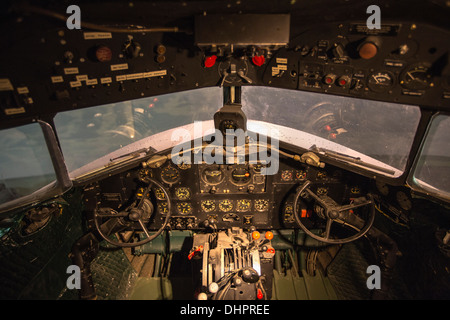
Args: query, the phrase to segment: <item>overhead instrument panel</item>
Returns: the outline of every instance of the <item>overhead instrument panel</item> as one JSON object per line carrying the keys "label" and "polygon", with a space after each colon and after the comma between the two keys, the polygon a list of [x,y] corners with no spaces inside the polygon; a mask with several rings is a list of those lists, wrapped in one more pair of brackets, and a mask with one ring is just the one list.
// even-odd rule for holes
{"label": "overhead instrument panel", "polygon": [[[203,87],[260,85],[341,95],[445,109],[450,106],[449,32],[420,22],[388,21],[384,19],[380,30],[368,30],[364,20],[316,24],[312,27],[302,24],[295,10],[290,13],[240,14],[215,13],[199,14],[197,9],[186,3],[183,13],[184,20],[170,19],[163,22],[170,27],[149,29],[146,33],[137,31],[134,23],[126,28],[87,28],[68,30],[64,21],[53,18],[57,8],[43,12],[34,7],[16,8],[15,16],[2,22],[19,34],[23,34],[19,41],[4,32],[2,42],[8,44],[0,54],[3,63],[0,75],[0,120],[16,119],[20,122],[30,122],[34,118],[44,118],[62,111],[99,105]],[[94,20],[98,13],[87,4],[83,8],[83,16],[101,26],[103,22]],[[155,10],[164,4],[141,5],[143,10]],[[127,10],[130,20],[139,18],[130,6]],[[110,17],[123,17],[122,12],[110,11]],[[192,10],[192,14],[186,18],[186,11]]]}
{"label": "overhead instrument panel", "polygon": [[[411,23],[393,23],[382,25],[381,30],[368,30],[364,23],[344,23],[319,27],[308,31],[290,41],[290,49],[280,50],[269,63],[271,70],[267,70],[264,76],[265,84],[280,86],[289,86],[293,88],[293,79],[298,77],[297,89],[317,92],[339,94],[378,100],[427,106],[442,107],[450,106],[449,88],[445,81],[450,73],[448,40],[443,46],[442,41],[450,37],[448,32],[430,26]],[[298,62],[298,75],[293,66],[289,66],[284,74],[276,73],[283,59]]]}

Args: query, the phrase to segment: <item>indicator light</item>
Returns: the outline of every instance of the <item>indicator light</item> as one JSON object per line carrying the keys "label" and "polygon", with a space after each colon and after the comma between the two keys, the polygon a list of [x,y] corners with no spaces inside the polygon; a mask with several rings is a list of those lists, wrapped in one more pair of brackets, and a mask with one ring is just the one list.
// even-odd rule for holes
{"label": "indicator light", "polygon": [[331,73],[327,74],[324,78],[323,81],[325,84],[330,85],[334,83],[336,79],[336,75]]}
{"label": "indicator light", "polygon": [[258,288],[257,297],[259,300],[263,299],[263,295],[261,289],[259,289]]}
{"label": "indicator light", "polygon": [[204,62],[204,66],[207,68],[210,68],[214,66],[216,61],[217,57],[216,55],[211,55],[213,56],[206,57]]}
{"label": "indicator light", "polygon": [[255,55],[252,59],[253,64],[255,64],[257,66],[262,66],[265,62],[265,57],[261,55],[262,56]]}
{"label": "indicator light", "polygon": [[350,78],[347,76],[343,76],[338,79],[338,85],[342,87],[346,86],[350,81]]}

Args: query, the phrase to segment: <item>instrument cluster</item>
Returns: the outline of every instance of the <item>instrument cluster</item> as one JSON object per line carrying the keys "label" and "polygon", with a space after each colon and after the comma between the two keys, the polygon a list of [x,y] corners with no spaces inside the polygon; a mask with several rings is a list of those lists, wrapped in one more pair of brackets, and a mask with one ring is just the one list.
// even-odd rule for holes
{"label": "instrument cluster", "polygon": [[[170,229],[211,229],[215,230],[236,227],[247,229],[254,227],[259,229],[282,228],[296,228],[293,211],[293,201],[296,190],[307,181],[311,182],[311,189],[319,196],[333,198],[336,203],[345,203],[366,194],[370,185],[365,178],[332,166],[318,168],[299,163],[289,159],[281,159],[278,172],[273,175],[264,175],[262,171],[263,163],[222,164],[175,164],[169,161],[156,168],[139,168],[98,181],[96,208],[110,208],[118,212],[127,210],[145,196],[152,204],[147,206],[153,211],[148,213],[151,217],[148,221],[150,231],[161,227],[170,210]],[[311,207],[300,207],[299,216],[306,218],[312,215]],[[157,180],[159,185],[152,184],[151,179]]]}

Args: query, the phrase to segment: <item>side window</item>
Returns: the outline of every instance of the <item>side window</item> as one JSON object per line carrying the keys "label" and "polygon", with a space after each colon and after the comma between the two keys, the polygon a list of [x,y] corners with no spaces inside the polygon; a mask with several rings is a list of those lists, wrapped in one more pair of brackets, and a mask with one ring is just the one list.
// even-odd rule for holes
{"label": "side window", "polygon": [[38,122],[14,128],[0,130],[0,204],[31,194],[36,191],[54,181],[56,177],[52,163],[42,130]]}
{"label": "side window", "polygon": [[442,115],[437,115],[432,121],[418,158],[416,161],[412,178],[412,183],[417,186],[426,191],[442,193],[446,193],[447,198],[450,194],[450,116]]}

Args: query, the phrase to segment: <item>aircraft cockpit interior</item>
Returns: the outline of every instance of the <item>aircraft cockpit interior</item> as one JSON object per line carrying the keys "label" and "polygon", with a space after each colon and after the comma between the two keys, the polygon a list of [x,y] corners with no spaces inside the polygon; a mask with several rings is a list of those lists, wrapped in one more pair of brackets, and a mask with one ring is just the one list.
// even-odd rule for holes
{"label": "aircraft cockpit interior", "polygon": [[279,300],[450,300],[450,1],[259,0],[205,1],[35,1],[4,1],[0,4],[2,49],[0,53],[0,296],[1,300],[157,300],[190,301],[192,309],[175,308],[175,314],[198,314],[205,310],[193,307],[200,300],[256,301],[267,303]]}

